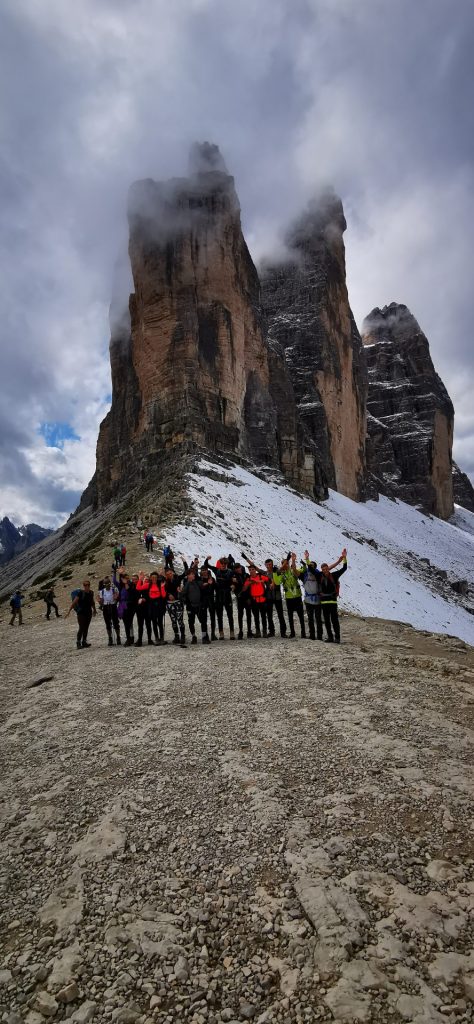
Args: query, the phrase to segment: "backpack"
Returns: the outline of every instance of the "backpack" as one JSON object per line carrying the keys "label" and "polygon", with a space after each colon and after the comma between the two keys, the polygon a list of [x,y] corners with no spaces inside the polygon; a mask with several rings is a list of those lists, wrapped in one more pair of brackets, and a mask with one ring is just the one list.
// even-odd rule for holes
{"label": "backpack", "polygon": [[165,558],[169,556],[171,552],[171,549],[169,545],[166,545],[163,549],[163,554],[165,557]]}
{"label": "backpack", "polygon": [[335,579],[332,575],[333,574],[329,574],[329,578],[330,578],[335,588],[335,592],[336,598],[338,598],[340,593],[340,583],[339,579]]}

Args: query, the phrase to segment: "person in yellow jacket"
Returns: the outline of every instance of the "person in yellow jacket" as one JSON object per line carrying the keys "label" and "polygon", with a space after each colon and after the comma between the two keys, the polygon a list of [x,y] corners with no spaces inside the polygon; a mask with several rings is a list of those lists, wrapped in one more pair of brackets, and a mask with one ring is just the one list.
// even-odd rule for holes
{"label": "person in yellow jacket", "polygon": [[301,637],[306,638],[304,613],[301,588],[299,582],[299,577],[304,570],[296,567],[296,553],[291,551],[286,558],[282,560],[280,569],[276,569],[273,575],[273,580],[276,585],[282,585],[287,607],[290,630],[289,637],[295,638],[294,620],[295,612],[299,620],[301,629]]}

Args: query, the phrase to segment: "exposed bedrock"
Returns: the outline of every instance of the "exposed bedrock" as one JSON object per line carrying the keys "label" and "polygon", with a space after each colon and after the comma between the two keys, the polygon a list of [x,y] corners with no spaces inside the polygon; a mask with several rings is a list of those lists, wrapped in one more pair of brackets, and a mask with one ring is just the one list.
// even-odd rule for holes
{"label": "exposed bedrock", "polygon": [[448,518],[453,512],[452,442],[453,438],[454,409],[446,389],[434,368],[427,339],[412,313],[403,305],[392,303],[382,309],[374,308],[365,321],[362,335],[369,374],[367,460],[369,469],[381,492],[401,499],[441,518]]}

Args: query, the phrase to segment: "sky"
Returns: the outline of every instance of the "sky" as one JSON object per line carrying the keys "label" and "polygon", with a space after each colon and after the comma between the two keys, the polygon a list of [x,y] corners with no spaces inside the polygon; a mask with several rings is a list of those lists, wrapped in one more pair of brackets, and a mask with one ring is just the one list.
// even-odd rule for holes
{"label": "sky", "polygon": [[27,0],[2,0],[0,11],[0,296],[2,313],[0,379],[0,512],[18,524],[33,521],[57,527],[74,508],[94,469],[98,427],[110,404],[109,335],[108,312],[118,261],[127,244],[126,199],[129,185],[139,177],[161,178],[186,173],[188,148],[195,139],[217,142],[236,181],[247,242],[256,261],[278,250],[283,230],[322,184],[332,184],[343,200],[348,227],[345,237],[349,296],[359,327],[371,308],[395,301],[408,305],[428,337],[435,365],[456,405],[454,457],[474,480],[474,377],[472,269],[474,265],[474,87],[473,83],[474,5],[471,0],[223,0]]}

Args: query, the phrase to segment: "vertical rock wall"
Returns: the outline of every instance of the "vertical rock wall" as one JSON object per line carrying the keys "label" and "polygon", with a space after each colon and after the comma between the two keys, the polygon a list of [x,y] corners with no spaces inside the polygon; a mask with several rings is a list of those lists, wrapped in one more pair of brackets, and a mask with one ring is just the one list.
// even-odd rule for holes
{"label": "vertical rock wall", "polygon": [[375,308],[365,320],[363,338],[369,373],[368,409],[369,414],[367,452],[368,466],[381,492],[394,496],[442,518],[448,518],[453,512],[452,452],[454,412],[450,398],[432,363],[427,338],[406,306],[394,303],[381,309]]}
{"label": "vertical rock wall", "polygon": [[306,433],[316,447],[320,473],[326,484],[357,500],[366,496],[365,446],[367,377],[362,344],[349,304],[345,275],[345,256],[343,235],[346,225],[341,202],[333,192],[327,192],[315,201],[286,234],[287,260],[278,264],[266,263],[261,269],[262,301],[270,342],[277,342],[283,349],[297,400],[298,410]]}

